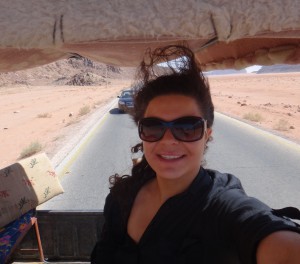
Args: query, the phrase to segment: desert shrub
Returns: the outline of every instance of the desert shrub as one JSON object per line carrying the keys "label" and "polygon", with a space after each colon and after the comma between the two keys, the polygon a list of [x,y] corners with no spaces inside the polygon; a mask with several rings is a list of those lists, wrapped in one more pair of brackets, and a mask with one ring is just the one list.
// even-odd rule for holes
{"label": "desert shrub", "polygon": [[40,118],[50,118],[53,116],[49,113],[41,113],[43,114],[38,114],[37,117]]}
{"label": "desert shrub", "polygon": [[30,143],[29,145],[22,150],[20,155],[19,158],[19,159],[23,159],[24,158],[29,157],[37,153],[42,150],[42,145],[37,141]]}
{"label": "desert shrub", "polygon": [[246,113],[248,114],[244,114],[243,118],[247,120],[253,121],[254,122],[258,122],[263,120],[262,116],[258,113]]}
{"label": "desert shrub", "polygon": [[282,119],[278,120],[278,122],[274,125],[274,129],[281,131],[287,131],[289,129],[289,125],[288,121],[284,120],[285,119]]}
{"label": "desert shrub", "polygon": [[89,106],[85,106],[81,108],[80,107],[78,115],[81,116],[88,114],[91,110]]}
{"label": "desert shrub", "polygon": [[66,82],[66,85],[83,86],[88,86],[105,84],[106,82],[104,78],[103,77],[93,73],[89,72],[84,72],[86,73],[80,73],[76,74],[70,78],[70,80]]}
{"label": "desert shrub", "polygon": [[80,120],[78,119],[73,119],[71,120],[65,124],[65,127],[78,123]]}
{"label": "desert shrub", "polygon": [[52,139],[52,142],[58,141],[59,140],[65,137],[66,136],[60,135],[57,136]]}

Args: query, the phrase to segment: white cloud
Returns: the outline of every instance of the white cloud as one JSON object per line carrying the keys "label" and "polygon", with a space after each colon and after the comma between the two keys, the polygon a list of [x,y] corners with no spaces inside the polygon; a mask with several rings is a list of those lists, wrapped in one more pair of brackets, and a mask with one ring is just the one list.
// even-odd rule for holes
{"label": "white cloud", "polygon": [[248,74],[249,73],[250,73],[254,71],[258,71],[262,66],[258,65],[253,65],[255,66],[252,66],[245,68]]}

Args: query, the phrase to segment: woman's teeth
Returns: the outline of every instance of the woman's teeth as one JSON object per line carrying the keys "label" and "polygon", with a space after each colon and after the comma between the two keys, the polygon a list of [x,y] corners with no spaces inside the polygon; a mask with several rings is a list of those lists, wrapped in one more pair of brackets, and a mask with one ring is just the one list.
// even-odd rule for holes
{"label": "woman's teeth", "polygon": [[177,156],[171,155],[160,155],[163,159],[172,160],[173,159],[177,159],[181,157],[182,156],[176,155]]}

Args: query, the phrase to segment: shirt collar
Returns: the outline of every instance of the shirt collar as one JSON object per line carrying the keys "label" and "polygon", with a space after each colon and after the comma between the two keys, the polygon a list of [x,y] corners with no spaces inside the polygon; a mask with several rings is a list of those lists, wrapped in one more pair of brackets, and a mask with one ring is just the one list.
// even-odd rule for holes
{"label": "shirt collar", "polygon": [[202,167],[201,167],[198,174],[197,175],[188,188],[185,192],[194,195],[196,195],[200,193],[203,193],[210,189],[212,185],[212,179],[205,169]]}

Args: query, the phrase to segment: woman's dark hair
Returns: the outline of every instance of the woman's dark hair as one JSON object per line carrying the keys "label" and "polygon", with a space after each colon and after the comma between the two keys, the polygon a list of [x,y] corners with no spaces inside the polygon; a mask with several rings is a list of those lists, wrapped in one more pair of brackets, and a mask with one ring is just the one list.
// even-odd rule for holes
{"label": "woman's dark hair", "polygon": [[[144,59],[140,65],[137,76],[139,82],[134,86],[136,87],[135,94],[133,117],[136,124],[142,118],[150,101],[154,98],[161,95],[178,94],[188,96],[194,98],[200,110],[203,114],[203,118],[207,120],[207,126],[210,127],[213,125],[214,115],[214,108],[211,97],[208,81],[204,76],[198,64],[193,52],[185,46],[181,45],[173,45],[155,49],[154,51],[148,50]],[[165,66],[158,66],[159,63]]]}
{"label": "woman's dark hair", "polygon": [[[203,118],[207,120],[207,127],[212,127],[214,119],[214,107],[212,101],[208,82],[204,76],[195,57],[193,52],[187,47],[183,45],[173,45],[159,48],[153,51],[147,50],[145,56],[138,69],[136,80],[134,95],[134,110],[131,115],[136,123],[143,118],[149,102],[154,98],[161,95],[176,94],[188,96],[194,98],[200,110],[203,114]],[[132,176],[125,175],[121,176],[117,174],[110,177],[110,182],[112,186],[111,192],[119,197],[123,197],[128,194],[128,188],[134,188],[140,185],[155,174],[150,166],[144,156],[143,156],[140,162],[133,166],[132,171]],[[137,146],[132,148],[132,153],[136,150],[142,150],[142,145],[138,144]],[[130,205],[123,204],[125,199],[119,199],[125,207]],[[164,66],[157,66],[159,64]]]}

